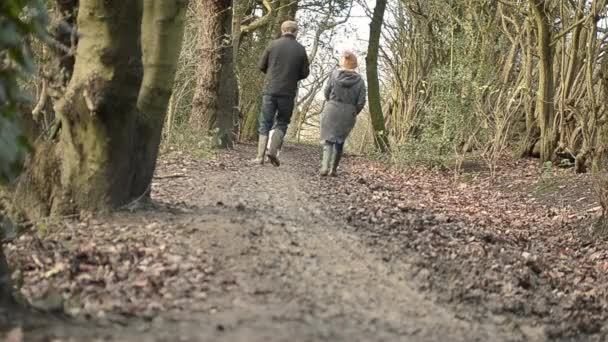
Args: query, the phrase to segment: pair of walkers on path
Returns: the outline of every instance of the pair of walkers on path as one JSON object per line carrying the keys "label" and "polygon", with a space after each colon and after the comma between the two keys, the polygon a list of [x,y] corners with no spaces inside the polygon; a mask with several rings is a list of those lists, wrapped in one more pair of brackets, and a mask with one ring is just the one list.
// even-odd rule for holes
{"label": "pair of walkers on path", "polygon": [[[278,155],[294,109],[298,83],[309,76],[309,63],[305,49],[296,39],[298,28],[295,21],[286,21],[281,25],[282,37],[271,42],[264,52],[258,67],[265,75],[261,112],[259,118],[259,135],[257,155],[253,162],[257,164],[263,164],[266,156],[272,165],[280,166]],[[362,111],[366,100],[366,89],[365,82],[355,70],[358,66],[355,54],[345,50],[340,57],[340,68],[332,72],[324,89],[325,104],[321,116],[320,138],[323,144],[323,153],[320,174],[324,176],[330,175],[335,176],[342,156],[345,141],[355,124],[357,115]]]}

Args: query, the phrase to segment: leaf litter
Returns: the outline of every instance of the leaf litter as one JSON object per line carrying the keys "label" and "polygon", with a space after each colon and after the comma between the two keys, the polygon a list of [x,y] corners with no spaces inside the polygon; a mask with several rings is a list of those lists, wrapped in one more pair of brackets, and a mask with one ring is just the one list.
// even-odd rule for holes
{"label": "leaf litter", "polygon": [[22,235],[16,243],[8,245],[7,251],[14,263],[19,266],[20,275],[14,275],[23,282],[22,292],[25,297],[31,300],[34,306],[47,310],[64,310],[72,316],[84,315],[88,317],[118,321],[135,316],[147,318],[155,317],[161,312],[175,312],[200,309],[200,304],[196,301],[204,299],[209,286],[208,279],[213,272],[213,258],[200,250],[194,250],[180,238],[176,238],[176,232],[180,229],[179,225],[162,224],[158,221],[141,218],[134,223],[132,218],[117,214],[105,221],[64,222],[41,240],[33,235]]}
{"label": "leaf litter", "polygon": [[[401,258],[414,266],[406,275],[422,290],[433,294],[441,302],[448,303],[464,313],[504,315],[543,328],[548,339],[601,340],[606,333],[603,326],[607,319],[608,251],[605,239],[591,237],[588,228],[599,213],[592,189],[592,176],[576,176],[565,170],[555,170],[549,178],[535,162],[503,160],[496,180],[491,182],[483,172],[469,174],[473,177],[456,181],[450,173],[416,169],[400,171],[363,158],[346,157],[339,178],[320,179],[316,176],[318,149],[300,147],[296,171],[311,200],[325,204],[328,214],[341,217],[347,229],[352,229],[389,264]],[[118,213],[108,217],[66,221],[47,230],[41,239],[34,234],[21,236],[7,246],[8,257],[17,270],[13,276],[21,285],[23,295],[35,305],[48,311],[59,310],[75,316],[128,324],[131,317],[150,319],[163,315],[215,310],[208,298],[214,287],[231,287],[230,277],[216,280],[219,264],[208,251],[193,248],[188,224],[171,219],[172,209],[187,213],[193,210],[191,199],[199,195],[209,168],[237,175],[243,163],[238,154],[219,155],[219,159],[202,163],[180,153],[160,159],[158,174],[153,183],[156,194],[169,209],[130,213]],[[240,212],[248,210],[242,203],[237,203]]]}
{"label": "leaf litter", "polygon": [[[367,236],[368,242],[380,251],[409,258],[416,267],[412,274],[421,288],[435,293],[442,301],[500,315],[508,315],[543,328],[548,338],[581,340],[585,335],[591,340],[602,340],[606,334],[604,327],[608,316],[608,245],[605,239],[591,234],[591,226],[598,216],[598,204],[593,193],[594,176],[590,175],[574,175],[571,170],[556,170],[548,177],[534,161],[503,160],[497,179],[491,181],[485,173],[477,173],[467,182],[455,181],[452,173],[413,168],[401,172],[362,158],[353,158],[337,180],[331,180],[328,193],[319,195],[319,199],[326,202],[359,232]],[[538,192],[544,183],[551,183],[556,190],[550,192]]]}

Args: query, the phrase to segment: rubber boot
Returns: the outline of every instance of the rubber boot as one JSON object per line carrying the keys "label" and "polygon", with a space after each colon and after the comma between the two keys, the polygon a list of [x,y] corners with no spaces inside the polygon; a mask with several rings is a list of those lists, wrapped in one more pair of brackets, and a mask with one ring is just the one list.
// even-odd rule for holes
{"label": "rubber boot", "polygon": [[258,144],[257,154],[256,158],[252,160],[252,164],[260,165],[264,164],[265,155],[266,151],[266,147],[269,139],[267,135],[259,135]]}
{"label": "rubber boot", "polygon": [[280,130],[276,129],[273,133],[270,142],[267,155],[271,164],[276,167],[280,166],[280,162],[278,158],[278,148],[282,145],[284,133]]}
{"label": "rubber boot", "polygon": [[339,165],[343,152],[343,150],[338,148],[336,144],[334,144],[333,147],[333,152],[331,158],[329,175],[333,177],[337,177],[337,169]]}
{"label": "rubber boot", "polygon": [[329,172],[331,159],[332,158],[333,148],[332,144],[326,142],[323,147],[323,152],[321,164],[320,175],[323,176],[327,176]]}
{"label": "rubber boot", "polygon": [[[269,134],[269,140],[267,148],[268,150],[270,147],[270,142],[272,139],[273,134],[274,136],[275,129],[272,129]],[[278,157],[280,156],[281,150],[283,143],[283,141],[282,141],[277,150],[276,155]]]}

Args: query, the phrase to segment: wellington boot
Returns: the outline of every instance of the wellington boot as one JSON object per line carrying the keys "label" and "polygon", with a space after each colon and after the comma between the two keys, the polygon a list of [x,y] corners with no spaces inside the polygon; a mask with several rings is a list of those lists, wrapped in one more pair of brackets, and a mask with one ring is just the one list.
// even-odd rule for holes
{"label": "wellington boot", "polygon": [[335,144],[333,147],[333,151],[330,162],[330,168],[329,175],[333,177],[337,177],[337,169],[339,165],[340,161],[342,157],[343,151],[336,149],[336,148]]}
{"label": "wellington boot", "polygon": [[258,146],[256,158],[251,161],[252,164],[256,165],[260,165],[264,164],[264,161],[266,152],[266,148],[269,139],[268,136],[260,135],[259,134]]}
{"label": "wellington boot", "polygon": [[321,164],[320,175],[323,176],[327,176],[329,172],[332,155],[334,151],[332,144],[328,143],[325,143],[323,147],[323,152]]}
{"label": "wellington boot", "polygon": [[274,131],[270,140],[268,151],[267,155],[270,163],[276,167],[280,166],[280,162],[278,158],[278,150],[280,146],[282,146],[284,134],[281,130],[274,130]]}

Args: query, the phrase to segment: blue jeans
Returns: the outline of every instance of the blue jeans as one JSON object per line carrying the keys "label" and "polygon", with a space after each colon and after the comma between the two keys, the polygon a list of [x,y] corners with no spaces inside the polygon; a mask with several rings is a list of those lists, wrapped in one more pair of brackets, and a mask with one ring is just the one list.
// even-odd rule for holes
{"label": "blue jeans", "polygon": [[[259,128],[258,133],[261,135],[267,136],[272,128],[280,130],[285,134],[291,119],[294,108],[294,97],[290,96],[278,96],[264,95],[262,99],[262,103],[259,121]],[[276,118],[276,124],[275,121],[275,116]]]}

